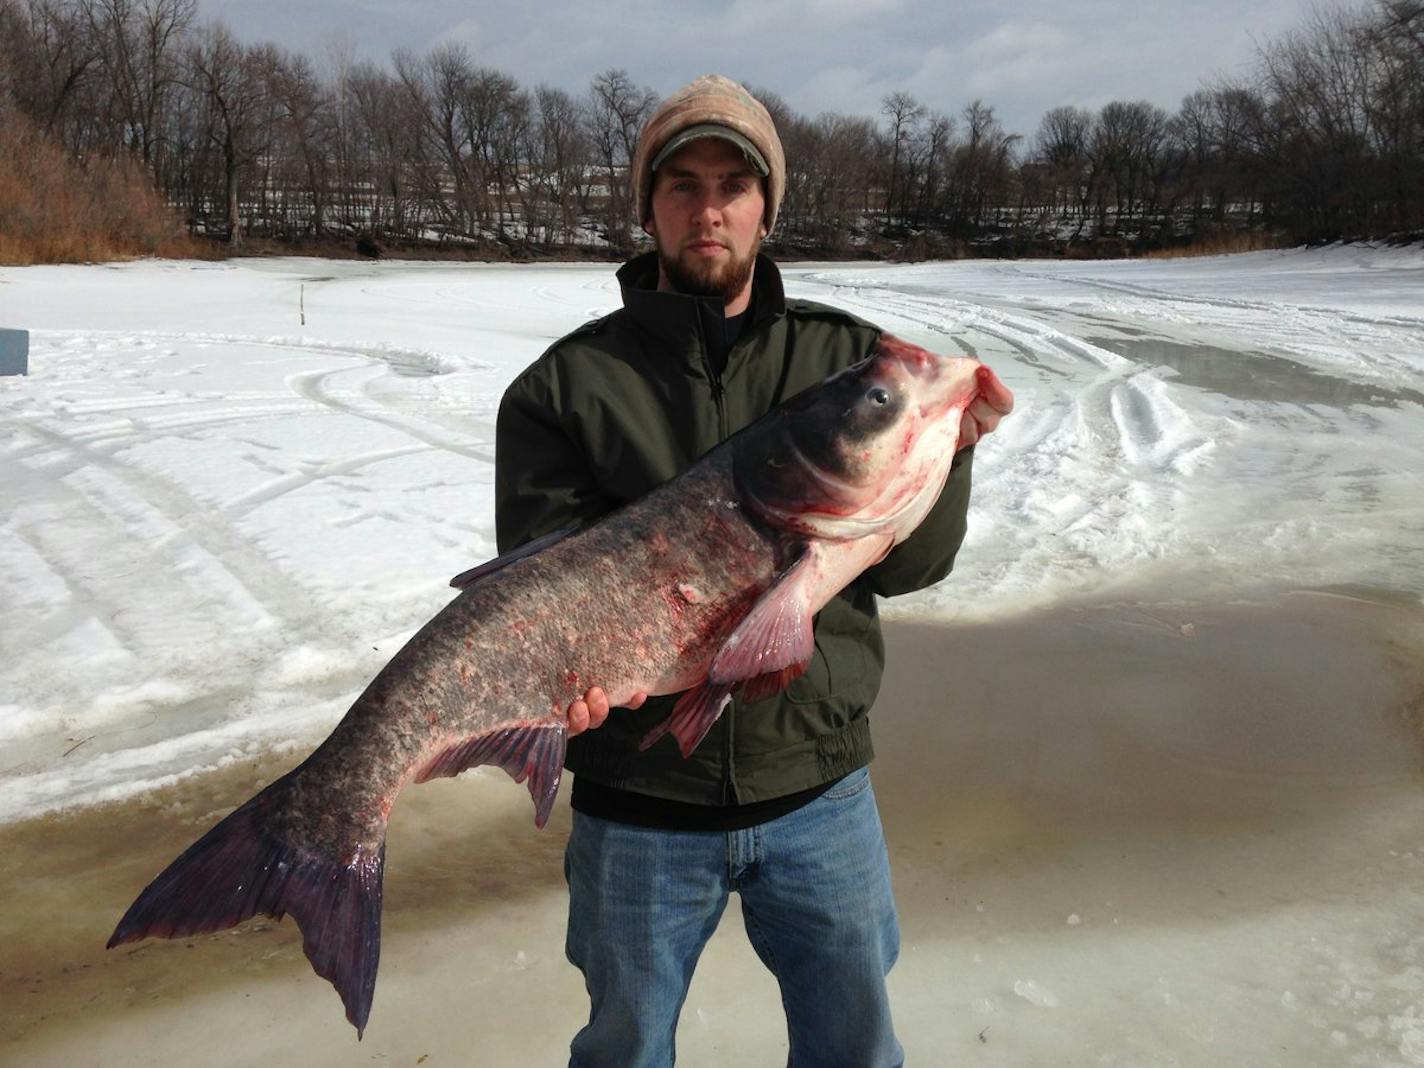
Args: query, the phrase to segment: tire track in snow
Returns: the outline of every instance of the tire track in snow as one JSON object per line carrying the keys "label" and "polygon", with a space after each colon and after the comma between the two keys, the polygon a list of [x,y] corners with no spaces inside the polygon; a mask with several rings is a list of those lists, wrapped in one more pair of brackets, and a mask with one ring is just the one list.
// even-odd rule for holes
{"label": "tire track in snow", "polygon": [[325,479],[351,474],[373,464],[389,460],[431,451],[433,447],[423,443],[378,451],[330,462],[307,464],[305,470],[281,474],[270,482],[255,488],[221,505],[222,510],[236,519],[263,505]]}
{"label": "tire track in snow", "polygon": [[[28,410],[5,422],[19,431],[20,448],[6,449],[6,528],[16,542],[6,567],[42,562],[49,575],[49,594],[25,608],[24,631],[36,654],[12,665],[7,675],[20,693],[45,696],[40,704],[26,703],[12,751],[19,761],[4,774],[47,775],[68,730],[112,739],[54,767],[54,790],[82,789],[92,764],[100,781],[116,746],[146,745],[157,721],[176,716],[223,731],[253,690],[253,665],[278,663],[283,652],[328,628],[318,600],[297,587],[278,557],[241,532],[234,521],[262,504],[325,477],[339,476],[376,462],[437,448],[423,441],[343,459],[280,477],[222,506],[123,456],[128,449],[229,423],[328,413],[332,407],[301,397],[232,414],[162,411],[206,402],[200,395],[178,398],[124,397],[115,406],[92,400],[62,403],[46,414]],[[269,705],[273,686],[297,700],[328,699],[355,686],[369,672],[353,667],[316,683],[258,677]],[[53,671],[69,653],[92,658],[93,671],[74,675]],[[168,680],[201,679],[199,692]],[[105,419],[113,408],[143,415]],[[360,353],[364,366],[389,362]],[[252,441],[253,451],[274,447]]]}
{"label": "tire track in snow", "polygon": [[368,375],[373,368],[369,365],[358,368],[347,368],[299,373],[289,376],[287,380],[294,390],[304,397],[331,410],[388,427],[413,438],[431,448],[463,455],[489,465],[494,463],[493,442],[461,439],[428,426],[422,426],[407,418],[395,416],[389,409],[379,409],[355,400],[354,396],[365,396],[366,377],[359,378],[360,394],[340,393],[335,387],[335,381],[347,376]]}
{"label": "tire track in snow", "polygon": [[1283,310],[1327,317],[1331,321],[1341,321],[1373,326],[1396,327],[1411,330],[1424,329],[1424,319],[1408,316],[1374,316],[1326,306],[1257,301],[1240,298],[1175,293],[1140,284],[1112,281],[1099,277],[1059,275],[1006,266],[1001,269],[1006,274],[1059,284],[1069,284],[1121,293],[1165,304],[1188,304],[1226,310],[1248,310],[1278,317]]}
{"label": "tire track in snow", "polygon": [[[269,392],[255,392],[245,395],[261,406],[223,413],[206,406],[201,412],[134,416],[98,423],[90,422],[64,436],[61,448],[79,444],[107,446],[106,456],[155,440],[229,423],[334,411],[391,428],[417,440],[421,444],[332,462],[315,471],[291,473],[222,506],[237,507],[239,514],[326,477],[344,475],[381,460],[432,450],[457,453],[493,465],[492,429],[486,419],[477,422],[489,431],[491,437],[474,443],[396,415],[378,401],[372,406],[338,394],[328,383],[339,376],[365,372],[360,385],[366,397],[373,381],[405,367],[436,375],[444,369],[441,356],[419,350],[315,344],[297,339],[149,332],[138,336],[151,343],[235,344],[359,360],[361,367],[328,369],[289,376],[287,380],[297,397],[274,403]],[[145,397],[119,399],[111,404],[101,401],[66,402],[61,412],[92,416],[116,411],[149,411],[213,403],[200,395],[177,398]],[[71,345],[92,337],[109,337],[108,332],[51,332]],[[54,447],[55,441],[30,447],[18,457],[34,456]],[[230,404],[235,395],[224,392],[224,400]],[[133,335],[118,335],[120,340],[128,341]]]}
{"label": "tire track in snow", "polygon": [[[65,493],[64,480],[85,467],[95,467],[129,495],[128,517],[146,507],[171,526],[171,534],[154,541],[143,539],[144,557],[166,567],[146,570],[166,572],[189,547],[204,553],[212,569],[230,575],[237,588],[277,625],[303,627],[313,624],[317,615],[300,593],[293,590],[293,579],[276,565],[271,558],[238,532],[216,503],[200,500],[169,480],[51,428],[30,422],[26,428],[47,441],[64,459],[46,466],[43,477],[54,492]],[[125,511],[105,508],[91,501],[99,517],[99,525],[117,539],[134,538]]]}
{"label": "tire track in snow", "polygon": [[207,332],[69,330],[34,330],[32,340],[59,343],[71,348],[89,341],[105,341],[126,348],[142,343],[157,343],[211,345],[242,345],[315,355],[358,358],[399,368],[403,367],[438,374],[454,369],[474,370],[486,366],[477,362],[453,361],[442,353],[393,345],[362,346],[346,342],[328,342],[301,335],[291,336],[254,335]]}
{"label": "tire track in snow", "polygon": [[[1108,468],[1116,469],[1119,463],[1141,460],[1164,437],[1153,402],[1137,378],[1160,382],[1158,372],[1028,318],[965,302],[915,297],[898,292],[871,290],[873,298],[862,287],[857,290],[859,303],[870,312],[886,312],[924,328],[948,334],[950,318],[965,332],[986,335],[1009,347],[1026,364],[1041,373],[1067,377],[1088,373],[1076,392],[1081,431],[1101,453]],[[1039,353],[1057,356],[1066,367],[1055,367]],[[1063,409],[1065,419],[1072,409]]]}
{"label": "tire track in snow", "polygon": [[[1373,315],[1324,306],[1165,292],[1149,286],[1091,277],[1070,277],[1005,265],[999,271],[1008,276],[1120,294],[1160,306],[1179,306],[1216,312],[1248,312],[1240,321],[1257,327],[1266,322],[1276,338],[1273,349],[1293,354],[1308,366],[1316,366],[1311,359],[1313,347],[1323,344],[1335,355],[1362,346],[1373,350],[1369,361],[1359,365],[1361,371],[1377,378],[1383,368],[1404,381],[1416,381],[1424,362],[1424,349],[1419,340],[1424,328],[1424,317]],[[1219,315],[1197,313],[1188,318],[1194,322],[1207,322],[1219,327],[1230,322]],[[1326,371],[1338,376],[1338,366]]]}
{"label": "tire track in snow", "polygon": [[[460,454],[493,466],[493,425],[488,419],[467,419],[486,432],[487,438],[475,442],[395,414],[377,398],[367,404],[356,398],[374,398],[373,386],[404,367],[439,374],[441,358],[423,351],[299,344],[282,339],[206,335],[152,334],[144,337],[172,342],[199,339],[206,343],[229,343],[310,353],[362,361],[359,367],[331,368],[289,376],[286,381],[298,396],[292,402],[265,406],[259,413],[248,410],[210,421],[199,414],[161,418],[127,419],[87,426],[72,439],[105,443],[108,455],[170,436],[175,429],[203,430],[220,422],[331,412],[386,426],[416,440],[417,444],[375,451],[323,463],[308,464],[299,472],[277,470],[249,455],[252,465],[270,470],[278,477],[218,506],[237,519],[266,504],[328,478],[340,477],[386,460],[433,451]],[[357,375],[359,392],[339,394],[333,387],[334,379]],[[83,414],[99,414],[105,410],[102,402],[81,402]],[[126,398],[121,404],[148,407],[148,398]],[[337,525],[349,525],[368,514],[358,509],[356,517],[343,517]],[[204,399],[188,397],[173,400],[174,405],[204,403]],[[271,398],[268,391],[250,394],[255,399]],[[440,539],[453,549],[457,542]],[[71,340],[83,337],[72,332]]]}
{"label": "tire track in snow", "polygon": [[[1217,446],[1210,432],[1170,398],[1175,387],[1157,367],[1141,365],[1022,313],[995,306],[858,285],[835,299],[893,329],[899,321],[984,348],[981,358],[1007,349],[1022,370],[1030,371],[1042,385],[1024,392],[1014,417],[1002,427],[978,461],[996,488],[995,512],[1025,520],[1033,529],[1054,531],[1051,554],[1019,555],[1011,525],[1000,538],[990,529],[974,546],[981,568],[1026,589],[1040,585],[1042,574],[1078,569],[1110,572],[1171,551],[1175,529],[1152,538],[1142,517],[1174,513],[1194,494],[1190,476],[1195,464]],[[1044,487],[1078,487],[1068,494],[1045,492]]]}
{"label": "tire track in snow", "polygon": [[[321,410],[306,400],[296,400],[290,403],[271,404],[226,412],[215,411],[201,399],[191,399],[182,403],[199,407],[201,411],[158,416],[127,417],[112,421],[86,423],[68,435],[69,440],[92,446],[110,446],[106,451],[110,454],[150,441],[168,437],[192,437],[189,432],[231,424],[264,421],[308,414]],[[31,456],[46,450],[47,446],[37,445],[22,455]],[[64,415],[65,411],[57,410],[53,414]]]}

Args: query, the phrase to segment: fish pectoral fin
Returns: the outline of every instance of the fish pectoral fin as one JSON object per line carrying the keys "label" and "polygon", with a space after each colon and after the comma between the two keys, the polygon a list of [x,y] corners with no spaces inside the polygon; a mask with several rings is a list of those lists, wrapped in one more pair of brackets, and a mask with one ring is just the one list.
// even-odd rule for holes
{"label": "fish pectoral fin", "polygon": [[576,523],[548,533],[533,539],[517,548],[465,571],[452,578],[449,583],[451,587],[463,589],[480,579],[509,565],[520,559],[533,555],[562,540],[580,528]]}
{"label": "fish pectoral fin", "polygon": [[683,693],[666,719],[648,732],[639,744],[639,751],[645,751],[664,735],[670,733],[674,736],[684,759],[690,756],[730,701],[731,686],[723,686],[706,683]]}
{"label": "fish pectoral fin", "polygon": [[526,782],[536,809],[535,825],[542,828],[549,817],[560,783],[567,741],[567,725],[560,721],[543,720],[493,730],[461,740],[438,753],[422,767],[415,777],[417,784],[438,777],[453,777],[476,765],[498,766],[518,782]]}
{"label": "fish pectoral fin", "polygon": [[744,681],[737,688],[736,692],[741,701],[748,704],[763,700],[776,694],[788,687],[792,681],[804,674],[811,663],[807,661]]}
{"label": "fish pectoral fin", "polygon": [[760,689],[756,680],[781,677],[784,670],[798,668],[796,675],[804,671],[814,652],[811,599],[819,578],[819,555],[813,546],[766,591],[718,650],[709,668],[709,683],[722,685],[746,682]]}

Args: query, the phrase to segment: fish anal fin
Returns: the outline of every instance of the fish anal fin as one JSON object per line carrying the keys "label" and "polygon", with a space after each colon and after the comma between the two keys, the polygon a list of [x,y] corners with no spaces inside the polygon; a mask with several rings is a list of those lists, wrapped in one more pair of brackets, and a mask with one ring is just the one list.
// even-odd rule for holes
{"label": "fish anal fin", "polygon": [[561,779],[567,739],[567,725],[561,721],[543,720],[496,729],[463,739],[439,752],[422,767],[414,779],[419,784],[441,776],[453,777],[476,765],[493,765],[501,768],[517,782],[526,782],[536,810],[535,825],[543,828],[551,812]]}
{"label": "fish anal fin", "polygon": [[731,686],[704,684],[685,692],[680,696],[667,718],[649,731],[640,742],[639,749],[644,752],[665,734],[673,734],[684,759],[690,756],[730,701]]}
{"label": "fish anal fin", "polygon": [[480,579],[501,569],[516,561],[533,555],[564,539],[578,529],[578,524],[567,526],[537,537],[509,552],[498,556],[463,572],[452,578],[449,583],[451,587],[463,589]]}

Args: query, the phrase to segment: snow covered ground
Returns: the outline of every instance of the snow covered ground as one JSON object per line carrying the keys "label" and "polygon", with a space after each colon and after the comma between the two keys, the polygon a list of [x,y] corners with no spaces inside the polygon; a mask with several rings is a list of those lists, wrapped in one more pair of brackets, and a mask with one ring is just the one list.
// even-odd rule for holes
{"label": "snow covered ground", "polygon": [[[466,266],[252,259],[217,265],[163,262],[0,271],[0,322],[32,330],[29,377],[0,379],[0,589],[0,746],[0,820],[128,794],[258,745],[320,736],[385,658],[450,595],[444,580],[494,552],[491,489],[492,424],[502,386],[557,336],[618,302],[607,266]],[[1424,591],[1424,252],[1338,248],[1191,261],[791,267],[788,291],[837,304],[938,351],[969,352],[994,366],[1019,396],[1018,412],[979,452],[971,532],[952,582],[888,606],[895,615],[992,616],[1077,597],[1214,597],[1288,586],[1358,585]]]}
{"label": "snow covered ground", "polygon": [[[502,387],[555,337],[618,303],[610,266],[503,266],[256,260],[0,270],[0,325],[31,329],[30,376],[0,381],[0,824],[138,795],[203,771],[306,748],[325,734],[376,670],[450,596],[446,578],[493,554],[492,425]],[[1064,672],[1130,632],[1153,642],[1194,637],[1194,606],[1271,603],[1284,591],[1308,589],[1386,600],[1413,625],[1424,574],[1424,251],[1351,247],[1162,262],[797,265],[786,269],[788,293],[835,303],[937,351],[970,353],[992,365],[1018,395],[1018,411],[978,451],[970,534],[950,581],[885,606],[900,621],[938,620],[973,636],[1013,631],[1001,648],[1038,648]],[[1180,1055],[1184,1042],[1277,1049],[1279,1064],[1424,1064],[1424,990],[1417,756],[1406,742],[1326,720],[1294,723],[1291,703],[1272,697],[1262,734],[1242,733],[1222,707],[1137,722],[1115,716],[1159,683],[1133,673],[1141,645],[1126,646],[1100,679],[1063,696],[1078,718],[998,724],[969,713],[944,729],[940,752],[991,754],[1000,770],[1033,756],[1039,779],[964,765],[939,801],[890,796],[885,809],[908,831],[892,844],[908,907],[906,957],[896,974],[911,1014],[927,994],[913,977],[917,950],[954,963],[946,997],[974,1023],[964,1054],[989,1051],[1014,1026],[1033,1040],[987,1063],[1278,1063]],[[1277,808],[1331,776],[1316,758],[1337,751],[1359,764],[1361,823],[1313,821],[1310,835],[1213,840],[1207,867],[1225,885],[1273,840],[1281,871],[1343,839],[1350,848],[1322,884],[1333,902],[1268,914],[1260,894],[1244,912],[1180,890],[1204,853],[1178,854],[1179,834],[1089,837],[1123,812],[1094,793],[1093,739],[1157,746],[1138,763],[1180,791],[1180,811],[1197,812],[1191,782],[1239,800],[1266,785]],[[924,881],[961,879],[960,859],[1004,842],[1004,791],[1024,787],[1063,824],[1050,834],[1016,807],[1009,823],[1016,858],[1072,891],[1046,921],[1044,891],[990,879],[998,901],[969,903],[953,938],[926,921]],[[1254,634],[1249,647],[1197,642],[1189,670],[1307,699],[1338,675],[1288,654],[1301,635],[1278,621],[1262,631],[1231,616],[1212,633]],[[1043,1061],[1057,1047],[1088,1048],[1069,1023],[1082,959],[1063,939],[1096,930],[1093,973],[1143,1025],[1097,1043],[1098,1056]],[[1143,935],[1129,912],[1153,894],[1151,871],[1171,873],[1172,922]],[[1215,968],[1257,969],[1226,992],[1245,1006],[1219,1020],[1210,977]],[[1421,648],[1401,641],[1393,660],[1352,653],[1341,669],[1382,677]],[[1069,649],[1038,621],[1081,609],[1065,632],[1100,638]],[[1141,619],[1092,615],[1103,604],[1171,605]],[[1282,1016],[1255,1046],[1244,1038],[1262,1004]],[[1130,807],[1162,803],[1160,795],[1115,783]],[[949,843],[947,858],[915,861],[922,838]],[[882,748],[914,766],[913,740],[896,737]],[[1369,899],[1331,913],[1348,886],[1369,888]],[[1004,936],[1006,916],[1014,939],[986,964],[983,946]],[[997,968],[993,997],[965,975]],[[1265,779],[1247,776],[1241,751],[1265,761]],[[1062,739],[1051,775],[1043,762],[1047,737]],[[1316,937],[1336,920],[1350,926],[1334,943]],[[1381,682],[1370,699],[1409,702]]]}

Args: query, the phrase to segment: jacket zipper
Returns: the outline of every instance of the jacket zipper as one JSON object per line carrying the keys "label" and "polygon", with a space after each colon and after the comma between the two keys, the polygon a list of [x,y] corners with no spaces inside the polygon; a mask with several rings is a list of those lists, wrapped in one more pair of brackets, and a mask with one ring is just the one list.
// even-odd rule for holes
{"label": "jacket zipper", "polygon": [[[733,740],[736,720],[735,697],[728,703],[724,713],[726,720],[726,727],[724,735],[724,763],[725,773],[723,793],[724,804],[735,804],[737,799],[735,780],[735,762],[733,748]],[[712,371],[709,360],[709,372],[711,376],[713,401],[717,411],[718,423],[719,443],[725,441],[729,436],[729,432],[723,387],[720,376]]]}
{"label": "jacket zipper", "polygon": [[[725,392],[720,374],[713,368],[706,334],[699,315],[698,322],[699,334],[701,338],[703,359],[717,416],[718,436],[719,445],[730,436],[725,400]],[[723,737],[723,758],[724,774],[722,787],[724,804],[735,804],[737,799],[733,745],[735,725],[735,698],[728,703],[723,715],[725,726]],[[730,351],[727,358],[730,364]]]}

